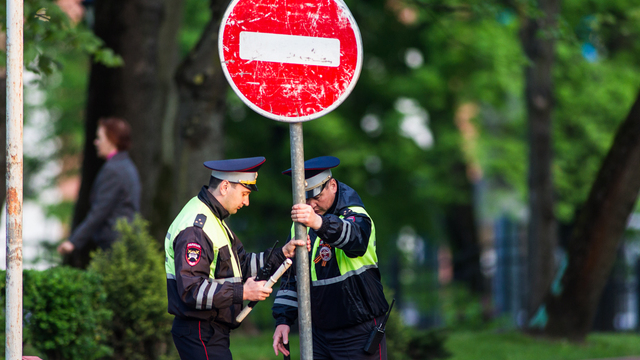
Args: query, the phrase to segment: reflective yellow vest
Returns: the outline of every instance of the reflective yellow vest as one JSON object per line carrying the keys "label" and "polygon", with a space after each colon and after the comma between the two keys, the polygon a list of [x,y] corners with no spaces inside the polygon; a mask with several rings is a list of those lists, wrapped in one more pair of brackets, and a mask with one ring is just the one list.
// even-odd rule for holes
{"label": "reflective yellow vest", "polygon": [[[376,240],[375,225],[369,215],[364,208],[352,205],[349,209],[356,213],[367,215],[371,220],[371,234],[369,238],[367,250],[364,255],[355,258],[351,258],[346,255],[344,251],[338,248],[334,248],[336,261],[340,272],[340,276],[328,279],[317,280],[317,276],[315,266],[310,266],[312,286],[326,285],[342,281],[350,276],[357,275],[371,268],[377,268],[378,260],[376,250]],[[314,242],[312,249],[311,259],[315,259],[321,238],[317,237]],[[295,224],[291,227],[291,238],[294,238],[295,234],[294,230]],[[343,219],[343,215],[338,216]],[[307,227],[307,232],[310,230]]]}
{"label": "reflective yellow vest", "polygon": [[[208,206],[198,199],[198,197],[193,197],[185,206],[174,220],[168,231],[165,241],[165,268],[168,279],[175,279],[175,264],[173,244],[176,236],[186,228],[194,226],[194,221],[199,214],[205,215],[207,220],[202,228],[206,236],[212,242],[214,253],[212,262],[211,260],[209,278],[216,283],[231,282],[242,282],[242,274],[238,260],[233,249],[233,245],[230,238],[231,232],[223,221],[222,221],[212,213]],[[225,246],[228,246],[231,259],[234,277],[232,278],[216,279],[214,274],[218,257],[219,249]]]}

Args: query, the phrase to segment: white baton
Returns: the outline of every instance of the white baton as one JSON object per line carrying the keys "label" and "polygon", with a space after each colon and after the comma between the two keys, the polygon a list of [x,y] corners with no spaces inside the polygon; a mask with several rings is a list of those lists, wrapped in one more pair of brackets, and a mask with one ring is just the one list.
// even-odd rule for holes
{"label": "white baton", "polygon": [[[263,287],[266,288],[272,288],[272,287],[284,273],[292,264],[292,259],[287,258],[281,265],[278,269],[268,280]],[[236,321],[239,323],[243,321],[246,316],[251,312],[257,301],[253,301],[248,304],[248,306],[243,309],[240,314],[236,317]]]}

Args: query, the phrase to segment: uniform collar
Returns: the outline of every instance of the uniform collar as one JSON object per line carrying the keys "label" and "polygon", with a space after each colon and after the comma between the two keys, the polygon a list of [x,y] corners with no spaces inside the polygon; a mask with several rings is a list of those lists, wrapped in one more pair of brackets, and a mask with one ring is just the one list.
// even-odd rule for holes
{"label": "uniform collar", "polygon": [[229,216],[230,214],[208,190],[208,186],[203,186],[198,195],[198,199],[204,203],[211,210],[213,214],[221,220],[223,220]]}
{"label": "uniform collar", "polygon": [[338,185],[338,188],[336,193],[336,197],[333,204],[327,212],[329,214],[334,214],[339,215],[342,210],[350,206],[355,206],[364,207],[363,203],[356,191],[347,185],[336,180]]}

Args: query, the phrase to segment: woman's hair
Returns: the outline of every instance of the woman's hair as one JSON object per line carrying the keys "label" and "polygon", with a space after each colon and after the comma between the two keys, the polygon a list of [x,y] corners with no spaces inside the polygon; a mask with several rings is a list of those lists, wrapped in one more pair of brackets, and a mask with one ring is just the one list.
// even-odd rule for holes
{"label": "woman's hair", "polygon": [[131,127],[124,119],[115,117],[107,117],[99,119],[98,124],[104,128],[107,139],[117,147],[118,151],[122,151],[129,150],[131,143]]}

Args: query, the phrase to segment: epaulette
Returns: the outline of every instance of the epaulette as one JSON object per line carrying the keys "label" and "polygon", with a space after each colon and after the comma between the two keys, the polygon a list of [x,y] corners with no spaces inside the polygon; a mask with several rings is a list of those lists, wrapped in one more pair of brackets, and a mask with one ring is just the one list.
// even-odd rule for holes
{"label": "epaulette", "polygon": [[203,227],[207,219],[206,215],[202,214],[198,214],[194,222],[193,226],[200,228],[204,228]]}

